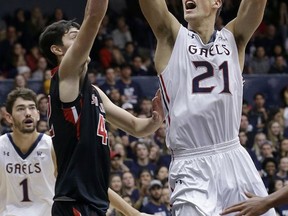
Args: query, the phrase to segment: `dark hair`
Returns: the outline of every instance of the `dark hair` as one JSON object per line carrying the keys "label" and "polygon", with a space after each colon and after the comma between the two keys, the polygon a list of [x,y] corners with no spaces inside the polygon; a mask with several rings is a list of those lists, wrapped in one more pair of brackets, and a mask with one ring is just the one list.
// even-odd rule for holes
{"label": "dark hair", "polygon": [[64,20],[60,20],[62,21],[55,22],[45,28],[45,29],[40,36],[39,40],[39,44],[40,50],[50,64],[54,67],[58,65],[58,61],[56,55],[52,53],[50,49],[52,45],[63,45],[62,37],[65,34],[73,27],[79,29],[80,25],[72,20],[68,21]]}
{"label": "dark hair", "polygon": [[37,106],[37,97],[36,93],[32,90],[27,88],[15,88],[17,89],[13,90],[8,94],[6,102],[6,109],[9,114],[12,114],[12,110],[15,102],[19,97],[25,99],[23,100],[27,100],[35,102],[36,108]]}

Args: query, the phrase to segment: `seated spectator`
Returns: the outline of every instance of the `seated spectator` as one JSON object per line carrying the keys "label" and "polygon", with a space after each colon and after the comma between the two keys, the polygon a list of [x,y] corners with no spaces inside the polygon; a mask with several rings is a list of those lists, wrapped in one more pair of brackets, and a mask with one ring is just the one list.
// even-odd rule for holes
{"label": "seated spectator", "polygon": [[131,66],[126,64],[121,66],[120,79],[116,82],[116,86],[119,90],[122,97],[123,102],[128,102],[133,104],[135,108],[136,105],[137,106],[138,103],[142,97],[142,91],[141,87],[137,81],[132,80],[131,73],[132,73]]}
{"label": "seated spectator", "polygon": [[37,64],[34,71],[32,73],[31,79],[35,80],[39,80],[43,81],[44,80],[44,76],[45,72],[47,69],[47,64],[48,64],[46,59],[44,57],[40,57],[37,62]]}
{"label": "seated spectator", "polygon": [[26,78],[24,79],[28,81],[30,79],[32,72],[31,74],[31,70],[28,66],[24,65],[22,66],[18,66],[17,69],[19,75],[23,75],[23,77]]}
{"label": "seated spectator", "polygon": [[288,68],[285,61],[284,57],[281,55],[275,57],[275,61],[272,65],[269,71],[269,74],[288,74]]}
{"label": "seated spectator", "polygon": [[262,162],[267,158],[274,158],[275,160],[275,157],[273,153],[272,143],[271,142],[267,140],[266,142],[265,140],[264,144],[263,142],[260,148],[260,152],[261,156],[260,162]]}
{"label": "seated spectator", "polygon": [[161,200],[162,194],[162,190],[163,186],[161,182],[158,180],[152,180],[149,185],[149,194],[150,194],[149,198],[149,202],[141,208],[141,211],[145,213],[152,214],[156,215],[169,216],[170,214],[168,210],[164,204],[162,202],[162,198]]}
{"label": "seated spectator", "polygon": [[132,35],[127,24],[124,16],[119,16],[116,20],[116,27],[113,31],[112,29],[112,37],[115,45],[121,49],[122,51],[124,48],[126,43],[132,41]]}
{"label": "seated spectator", "polygon": [[18,74],[14,79],[14,82],[13,89],[20,88],[27,88],[27,81],[23,75],[22,74]]}
{"label": "seated spectator", "polygon": [[135,178],[131,172],[129,171],[125,171],[122,176],[123,188],[123,193],[124,195],[128,195],[131,199],[133,204],[139,199],[140,194],[139,190],[136,186],[136,182]]}
{"label": "seated spectator", "polygon": [[285,138],[281,141],[279,151],[279,156],[280,158],[284,157],[288,157],[288,138]]}
{"label": "seated spectator", "polygon": [[42,119],[40,119],[37,123],[37,131],[40,133],[44,133],[49,135],[49,126],[47,121]]}
{"label": "seated spectator", "polygon": [[278,173],[277,171],[276,175],[278,178],[283,180],[284,181],[288,180],[288,157],[283,157],[279,159],[281,160],[279,162]]}
{"label": "seated spectator", "polygon": [[139,176],[140,172],[145,169],[149,170],[149,171],[153,176],[154,174],[156,169],[156,165],[152,163],[151,162],[149,158],[149,149],[147,145],[142,142],[137,142],[134,148],[136,157],[136,159],[130,168],[130,170],[135,176]]}
{"label": "seated spectator", "polygon": [[121,156],[121,154],[115,151],[111,151],[110,153],[111,165],[111,173],[117,174],[122,176],[123,173],[130,170],[129,169],[124,163],[124,161],[123,158]]}
{"label": "seated spectator", "polygon": [[267,74],[270,68],[270,61],[268,56],[266,55],[265,50],[263,46],[258,46],[260,47],[257,47],[253,58],[250,61],[249,65],[249,69],[248,69],[250,74]]}
{"label": "seated spectator", "polygon": [[277,163],[275,159],[273,158],[267,158],[263,160],[262,165],[262,171],[261,176],[264,184],[267,190],[268,192],[269,190],[274,182],[274,181],[276,178],[277,167]]}
{"label": "seated spectator", "polygon": [[110,67],[105,69],[105,81],[101,86],[100,84],[100,89],[107,95],[109,95],[112,89],[116,88],[116,77],[114,68]]}

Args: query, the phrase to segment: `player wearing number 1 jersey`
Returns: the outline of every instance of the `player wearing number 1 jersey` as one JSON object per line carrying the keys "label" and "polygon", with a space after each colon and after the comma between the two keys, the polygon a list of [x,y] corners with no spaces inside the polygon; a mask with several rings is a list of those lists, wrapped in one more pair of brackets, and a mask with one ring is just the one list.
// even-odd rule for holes
{"label": "player wearing number 1 jersey", "polygon": [[52,199],[54,194],[55,176],[55,171],[54,164],[55,158],[51,138],[44,134],[36,132],[36,125],[39,118],[39,113],[36,107],[36,95],[32,90],[26,89],[17,89],[8,94],[6,106],[8,113],[7,119],[13,126],[13,132],[5,134],[0,137],[0,216],[51,216]]}
{"label": "player wearing number 1 jersey", "polygon": [[[243,87],[242,72],[244,64],[245,47],[251,36],[261,22],[267,0],[242,0],[236,18],[230,22],[222,29],[218,31],[214,30],[215,21],[225,0],[182,0],[184,11],[184,17],[188,24],[187,28],[181,25],[168,10],[165,0],[139,0],[141,8],[157,39],[157,48],[155,54],[155,64],[159,77],[167,119],[167,130],[166,143],[171,150],[173,159],[170,166],[169,175],[171,194],[172,214],[177,215],[209,216],[219,215],[223,209],[233,204],[246,199],[244,193],[247,189],[261,196],[267,195],[264,185],[250,157],[246,151],[240,144],[238,136],[240,124],[241,110],[243,95]],[[265,215],[276,215],[272,210]]]}

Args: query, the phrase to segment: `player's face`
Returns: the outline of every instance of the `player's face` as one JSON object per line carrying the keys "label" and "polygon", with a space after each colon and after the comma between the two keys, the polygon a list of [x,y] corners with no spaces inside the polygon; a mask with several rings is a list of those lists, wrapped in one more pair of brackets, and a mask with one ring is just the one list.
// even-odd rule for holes
{"label": "player's face", "polygon": [[220,1],[221,4],[221,1],[219,0],[182,0],[184,15],[185,20],[188,22],[195,20],[195,18],[202,18],[210,15],[211,13],[211,9],[216,6],[215,3]]}
{"label": "player's face", "polygon": [[25,99],[18,97],[14,103],[12,110],[12,116],[10,116],[10,120],[13,125],[13,128],[23,133],[31,133],[35,131],[36,129],[37,122],[39,119],[39,113],[34,102],[29,100],[23,100]]}

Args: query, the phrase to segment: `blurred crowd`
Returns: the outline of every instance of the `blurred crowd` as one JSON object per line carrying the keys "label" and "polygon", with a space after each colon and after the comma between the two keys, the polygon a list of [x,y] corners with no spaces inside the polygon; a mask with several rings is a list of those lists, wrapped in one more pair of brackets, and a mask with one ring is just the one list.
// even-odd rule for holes
{"label": "blurred crowd", "polygon": [[[90,55],[91,61],[88,71],[89,80],[97,86],[97,78],[102,77],[106,80],[99,86],[109,97],[116,104],[136,116],[144,118],[151,116],[152,100],[144,95],[139,84],[131,78],[135,76],[156,76],[153,60],[155,47],[155,39],[150,28],[142,15],[137,0],[110,0],[108,11],[104,19]],[[111,188],[119,194],[129,203],[144,212],[169,214],[169,191],[167,182],[170,159],[170,153],[165,144],[165,122],[156,133],[140,139],[131,136],[116,128],[109,126],[109,135],[111,150]],[[49,134],[49,129],[47,121],[47,106],[50,81],[50,67],[46,60],[41,54],[38,45],[38,39],[41,32],[48,24],[63,19],[69,19],[62,8],[56,8],[53,14],[43,14],[40,7],[35,7],[28,11],[19,8],[12,14],[8,14],[0,18],[0,80],[14,79],[14,88],[21,87],[28,87],[28,80],[37,80],[43,82],[43,89],[38,93],[38,107],[41,118],[37,126],[38,131]],[[244,99],[239,136],[241,144],[247,149],[257,168],[269,193],[273,192],[288,183],[288,84],[281,92],[282,105],[277,107],[266,104],[264,93],[255,93],[253,103],[249,104]],[[288,74],[287,60],[288,44],[288,1],[268,0],[265,16],[262,23],[251,39],[247,47],[244,74]],[[220,17],[218,17],[215,28],[220,29],[230,20],[236,16],[239,1],[226,0]],[[167,4],[171,12],[184,24],[182,9],[182,2],[175,0],[167,0]],[[0,106],[0,133],[3,134],[11,131],[10,125],[5,118],[5,105]],[[283,206],[278,209],[280,215],[288,215],[288,206]],[[109,215],[122,215],[111,207],[109,211]]]}

